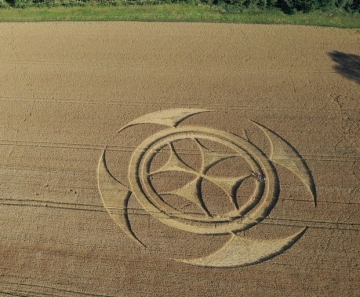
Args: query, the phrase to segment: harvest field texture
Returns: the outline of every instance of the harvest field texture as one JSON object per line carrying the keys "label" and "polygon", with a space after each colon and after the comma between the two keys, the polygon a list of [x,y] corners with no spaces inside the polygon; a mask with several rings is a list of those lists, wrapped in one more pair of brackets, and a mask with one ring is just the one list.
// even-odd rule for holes
{"label": "harvest field texture", "polygon": [[305,26],[243,24],[132,22],[10,22],[0,24],[0,153],[0,296],[138,297],[149,296],[252,296],[281,297],[328,296],[360,296],[360,51],[360,35],[359,30]]}

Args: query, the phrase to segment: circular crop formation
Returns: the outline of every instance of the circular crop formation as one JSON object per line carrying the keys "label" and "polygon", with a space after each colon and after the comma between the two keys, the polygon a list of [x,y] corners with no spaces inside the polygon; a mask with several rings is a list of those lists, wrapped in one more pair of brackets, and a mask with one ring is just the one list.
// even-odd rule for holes
{"label": "circular crop formation", "polygon": [[[136,125],[161,125],[165,128],[149,136],[134,149],[128,167],[128,182],[117,181],[106,166],[105,150],[99,163],[98,172],[99,187],[104,204],[111,216],[127,235],[144,246],[132,229],[128,213],[128,203],[132,196],[136,198],[146,212],[166,226],[195,234],[226,235],[231,237],[222,248],[207,256],[195,259],[176,259],[182,262],[194,265],[217,267],[230,267],[254,264],[276,256],[294,244],[305,232],[305,228],[285,238],[264,240],[250,239],[238,235],[239,233],[256,225],[266,218],[277,202],[280,192],[280,183],[275,165],[283,166],[301,179],[316,201],[315,185],[307,165],[294,148],[280,136],[263,126],[253,122],[267,137],[270,143],[271,152],[269,157],[260,149],[246,139],[225,131],[202,126],[179,124],[185,119],[196,114],[206,112],[206,110],[194,109],[175,109],[160,111],[142,116],[122,128],[119,132]],[[232,210],[219,213],[209,212],[204,195],[216,195],[212,192],[203,191],[203,184],[206,182],[219,187],[225,194],[218,199],[229,198],[232,203]],[[187,164],[177,150],[177,143],[192,142],[199,148],[195,152],[201,156],[201,164],[196,166]],[[219,168],[215,166],[226,160],[241,159],[242,171],[234,171],[231,177],[215,174]],[[203,211],[202,215],[178,208],[164,198],[164,195],[174,195]],[[240,206],[237,197],[242,185],[248,179],[253,179],[255,186],[252,193]],[[159,190],[153,180],[158,174],[162,174],[162,184],[176,185],[174,190]],[[190,181],[181,177],[173,181],[171,173],[179,174],[179,172],[191,177]],[[194,154],[193,147],[186,152]],[[230,166],[232,171],[237,166],[235,161],[234,166]],[[161,154],[167,158],[163,158],[157,157]]]}
{"label": "circular crop formation", "polygon": [[[253,145],[244,139],[223,131],[202,127],[182,127],[163,130],[147,138],[134,152],[130,162],[129,179],[132,191],[143,207],[151,214],[164,223],[179,229],[195,233],[210,234],[221,234],[244,230],[265,216],[274,203],[277,197],[277,176],[270,161]],[[163,200],[151,183],[150,177],[153,173],[149,171],[152,162],[157,153],[164,147],[168,146],[177,141],[186,139],[205,140],[222,144],[231,150],[234,156],[243,157],[248,164],[250,169],[255,172],[261,172],[268,177],[266,183],[257,183],[254,193],[249,199],[247,203],[241,206],[238,210],[236,216],[232,211],[231,216],[204,216],[203,218],[195,217],[191,215],[177,210],[170,205],[163,202]],[[197,172],[189,168],[183,169],[199,178],[199,182],[204,179],[207,179],[206,172],[214,165],[210,163],[202,166],[202,172]],[[251,176],[247,176],[243,178],[248,178]]]}

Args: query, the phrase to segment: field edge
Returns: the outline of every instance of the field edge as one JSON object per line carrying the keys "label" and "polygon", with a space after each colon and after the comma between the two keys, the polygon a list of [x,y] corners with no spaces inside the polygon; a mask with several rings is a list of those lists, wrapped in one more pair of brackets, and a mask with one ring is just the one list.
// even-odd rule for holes
{"label": "field edge", "polygon": [[58,21],[133,21],[156,22],[194,22],[217,23],[236,23],[259,24],[281,24],[298,25],[319,26],[341,28],[360,28],[360,17],[355,13],[346,13],[342,11],[334,12],[322,12],[318,11],[309,13],[298,13],[290,15],[278,10],[247,10],[239,12],[230,12],[216,6],[202,5],[180,4],[144,5],[102,6],[91,4],[90,5],[66,7],[62,6],[52,7],[41,6],[37,7],[16,8],[8,7],[0,9],[0,22],[35,22]]}

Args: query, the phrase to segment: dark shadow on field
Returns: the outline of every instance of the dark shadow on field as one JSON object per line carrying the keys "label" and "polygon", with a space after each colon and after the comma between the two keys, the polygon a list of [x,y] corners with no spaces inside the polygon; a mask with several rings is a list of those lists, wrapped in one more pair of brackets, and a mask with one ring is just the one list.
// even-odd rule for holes
{"label": "dark shadow on field", "polygon": [[334,51],[329,53],[329,55],[333,61],[338,64],[333,66],[336,72],[337,72],[347,78],[356,82],[360,84],[360,56],[352,54],[348,54],[336,51]]}

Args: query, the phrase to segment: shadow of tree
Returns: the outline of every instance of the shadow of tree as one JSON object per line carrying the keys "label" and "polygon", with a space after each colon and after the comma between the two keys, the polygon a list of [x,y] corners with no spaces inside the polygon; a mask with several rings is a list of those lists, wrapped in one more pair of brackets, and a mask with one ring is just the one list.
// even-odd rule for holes
{"label": "shadow of tree", "polygon": [[15,4],[15,0],[6,0],[4,1],[10,5],[10,6],[14,6]]}
{"label": "shadow of tree", "polygon": [[336,70],[335,71],[347,78],[352,80],[360,84],[360,56],[352,54],[348,54],[337,51],[334,51],[329,53],[329,55],[334,62],[338,64],[332,67]]}

